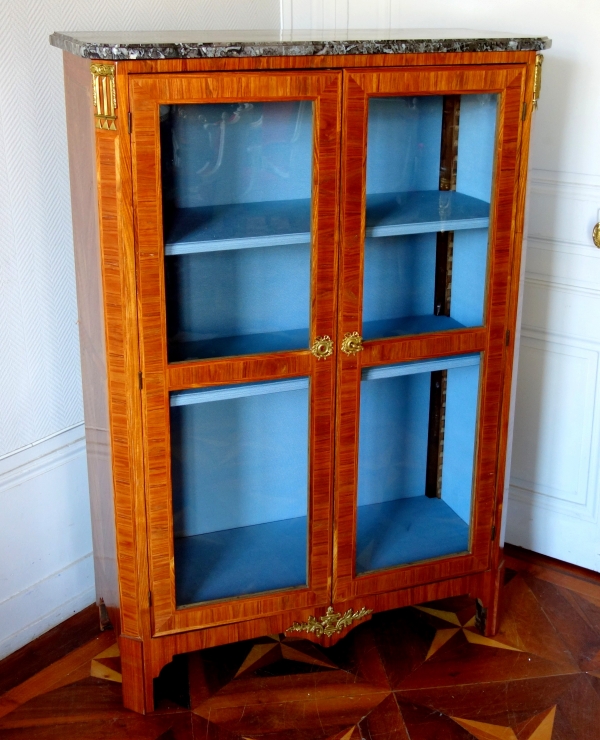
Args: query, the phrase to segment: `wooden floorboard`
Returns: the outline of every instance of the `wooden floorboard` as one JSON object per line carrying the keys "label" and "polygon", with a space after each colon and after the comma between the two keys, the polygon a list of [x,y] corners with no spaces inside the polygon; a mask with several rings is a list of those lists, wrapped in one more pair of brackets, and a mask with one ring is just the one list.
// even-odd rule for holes
{"label": "wooden floorboard", "polygon": [[[335,647],[323,650],[301,639],[278,636],[200,651],[174,663],[163,683],[157,712],[144,718],[122,708],[118,650],[110,633],[105,633],[65,655],[0,698],[0,738],[51,740],[61,738],[131,740],[390,740],[591,740],[600,736],[600,581],[598,575],[508,546],[506,553],[508,566],[500,631],[494,638],[484,638],[475,628],[475,603],[467,596],[379,614],[356,628]],[[188,677],[190,688],[188,709],[181,689]]]}
{"label": "wooden floorboard", "polygon": [[94,603],[87,607],[2,660],[0,662],[0,695],[21,683],[98,635],[100,631],[99,623],[98,608]]}

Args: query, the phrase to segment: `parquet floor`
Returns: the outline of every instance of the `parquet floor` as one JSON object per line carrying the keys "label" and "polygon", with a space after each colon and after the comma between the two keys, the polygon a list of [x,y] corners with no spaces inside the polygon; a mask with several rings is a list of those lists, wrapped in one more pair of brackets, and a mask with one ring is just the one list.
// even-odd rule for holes
{"label": "parquet floor", "polygon": [[[600,740],[600,582],[511,559],[505,591],[505,610],[499,634],[493,639],[484,638],[474,629],[474,602],[462,597],[382,614],[354,629],[346,639],[325,651],[301,639],[279,636],[202,651],[174,662],[157,689],[173,696],[159,700],[157,713],[144,718],[121,708],[118,651],[111,633],[104,633],[0,697],[0,738],[8,740],[58,739],[227,740],[560,740]],[[172,700],[184,694],[186,671],[190,681],[190,710]]]}

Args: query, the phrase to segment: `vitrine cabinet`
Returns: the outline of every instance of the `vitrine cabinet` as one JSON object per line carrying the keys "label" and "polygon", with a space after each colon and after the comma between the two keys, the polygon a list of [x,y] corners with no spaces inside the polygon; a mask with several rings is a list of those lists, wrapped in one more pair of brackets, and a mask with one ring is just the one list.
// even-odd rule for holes
{"label": "vitrine cabinet", "polygon": [[55,34],[52,42],[66,50],[65,73],[87,438],[98,598],[120,637],[125,705],[141,712],[153,709],[152,681],[176,653],[282,632],[330,645],[374,612],[464,593],[478,599],[480,626],[489,634],[496,632],[502,565],[500,534],[518,298],[529,129],[539,82],[539,50],[548,46],[547,39],[417,40],[397,35],[393,41],[240,43],[205,36],[176,47],[163,41]]}

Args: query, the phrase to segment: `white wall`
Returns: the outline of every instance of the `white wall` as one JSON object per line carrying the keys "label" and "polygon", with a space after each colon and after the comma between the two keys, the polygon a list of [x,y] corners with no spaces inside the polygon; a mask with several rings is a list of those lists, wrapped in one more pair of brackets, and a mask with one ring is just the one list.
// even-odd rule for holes
{"label": "white wall", "polygon": [[93,2],[89,0],[5,0],[0,3],[0,47],[3,51],[0,81],[0,659],[94,601],[89,505],[88,501],[70,207],[62,66],[62,53],[48,44],[49,33],[59,30],[100,30],[212,28],[279,28],[280,0],[146,0]]}
{"label": "white wall", "polygon": [[551,37],[552,49],[545,53],[542,95],[535,122],[531,156],[528,239],[524,297],[522,341],[518,377],[512,473],[506,535],[508,541],[600,572],[600,321],[600,251],[593,246],[590,235],[600,207],[600,48],[596,40],[600,14],[599,0],[427,0],[282,0],[282,17],[285,28],[422,28],[431,27],[491,29]]}

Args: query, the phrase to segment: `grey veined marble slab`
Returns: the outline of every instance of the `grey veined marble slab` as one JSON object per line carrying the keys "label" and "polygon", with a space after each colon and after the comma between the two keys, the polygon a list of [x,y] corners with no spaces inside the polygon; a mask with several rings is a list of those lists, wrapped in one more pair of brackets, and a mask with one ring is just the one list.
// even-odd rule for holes
{"label": "grey veined marble slab", "polygon": [[394,29],[386,31],[373,30],[321,31],[224,31],[56,32],[50,36],[51,44],[72,54],[91,59],[116,60],[282,56],[339,55],[347,54],[418,53],[497,51],[539,51],[550,48],[552,42],[546,37],[525,36],[503,32],[462,29]]}

